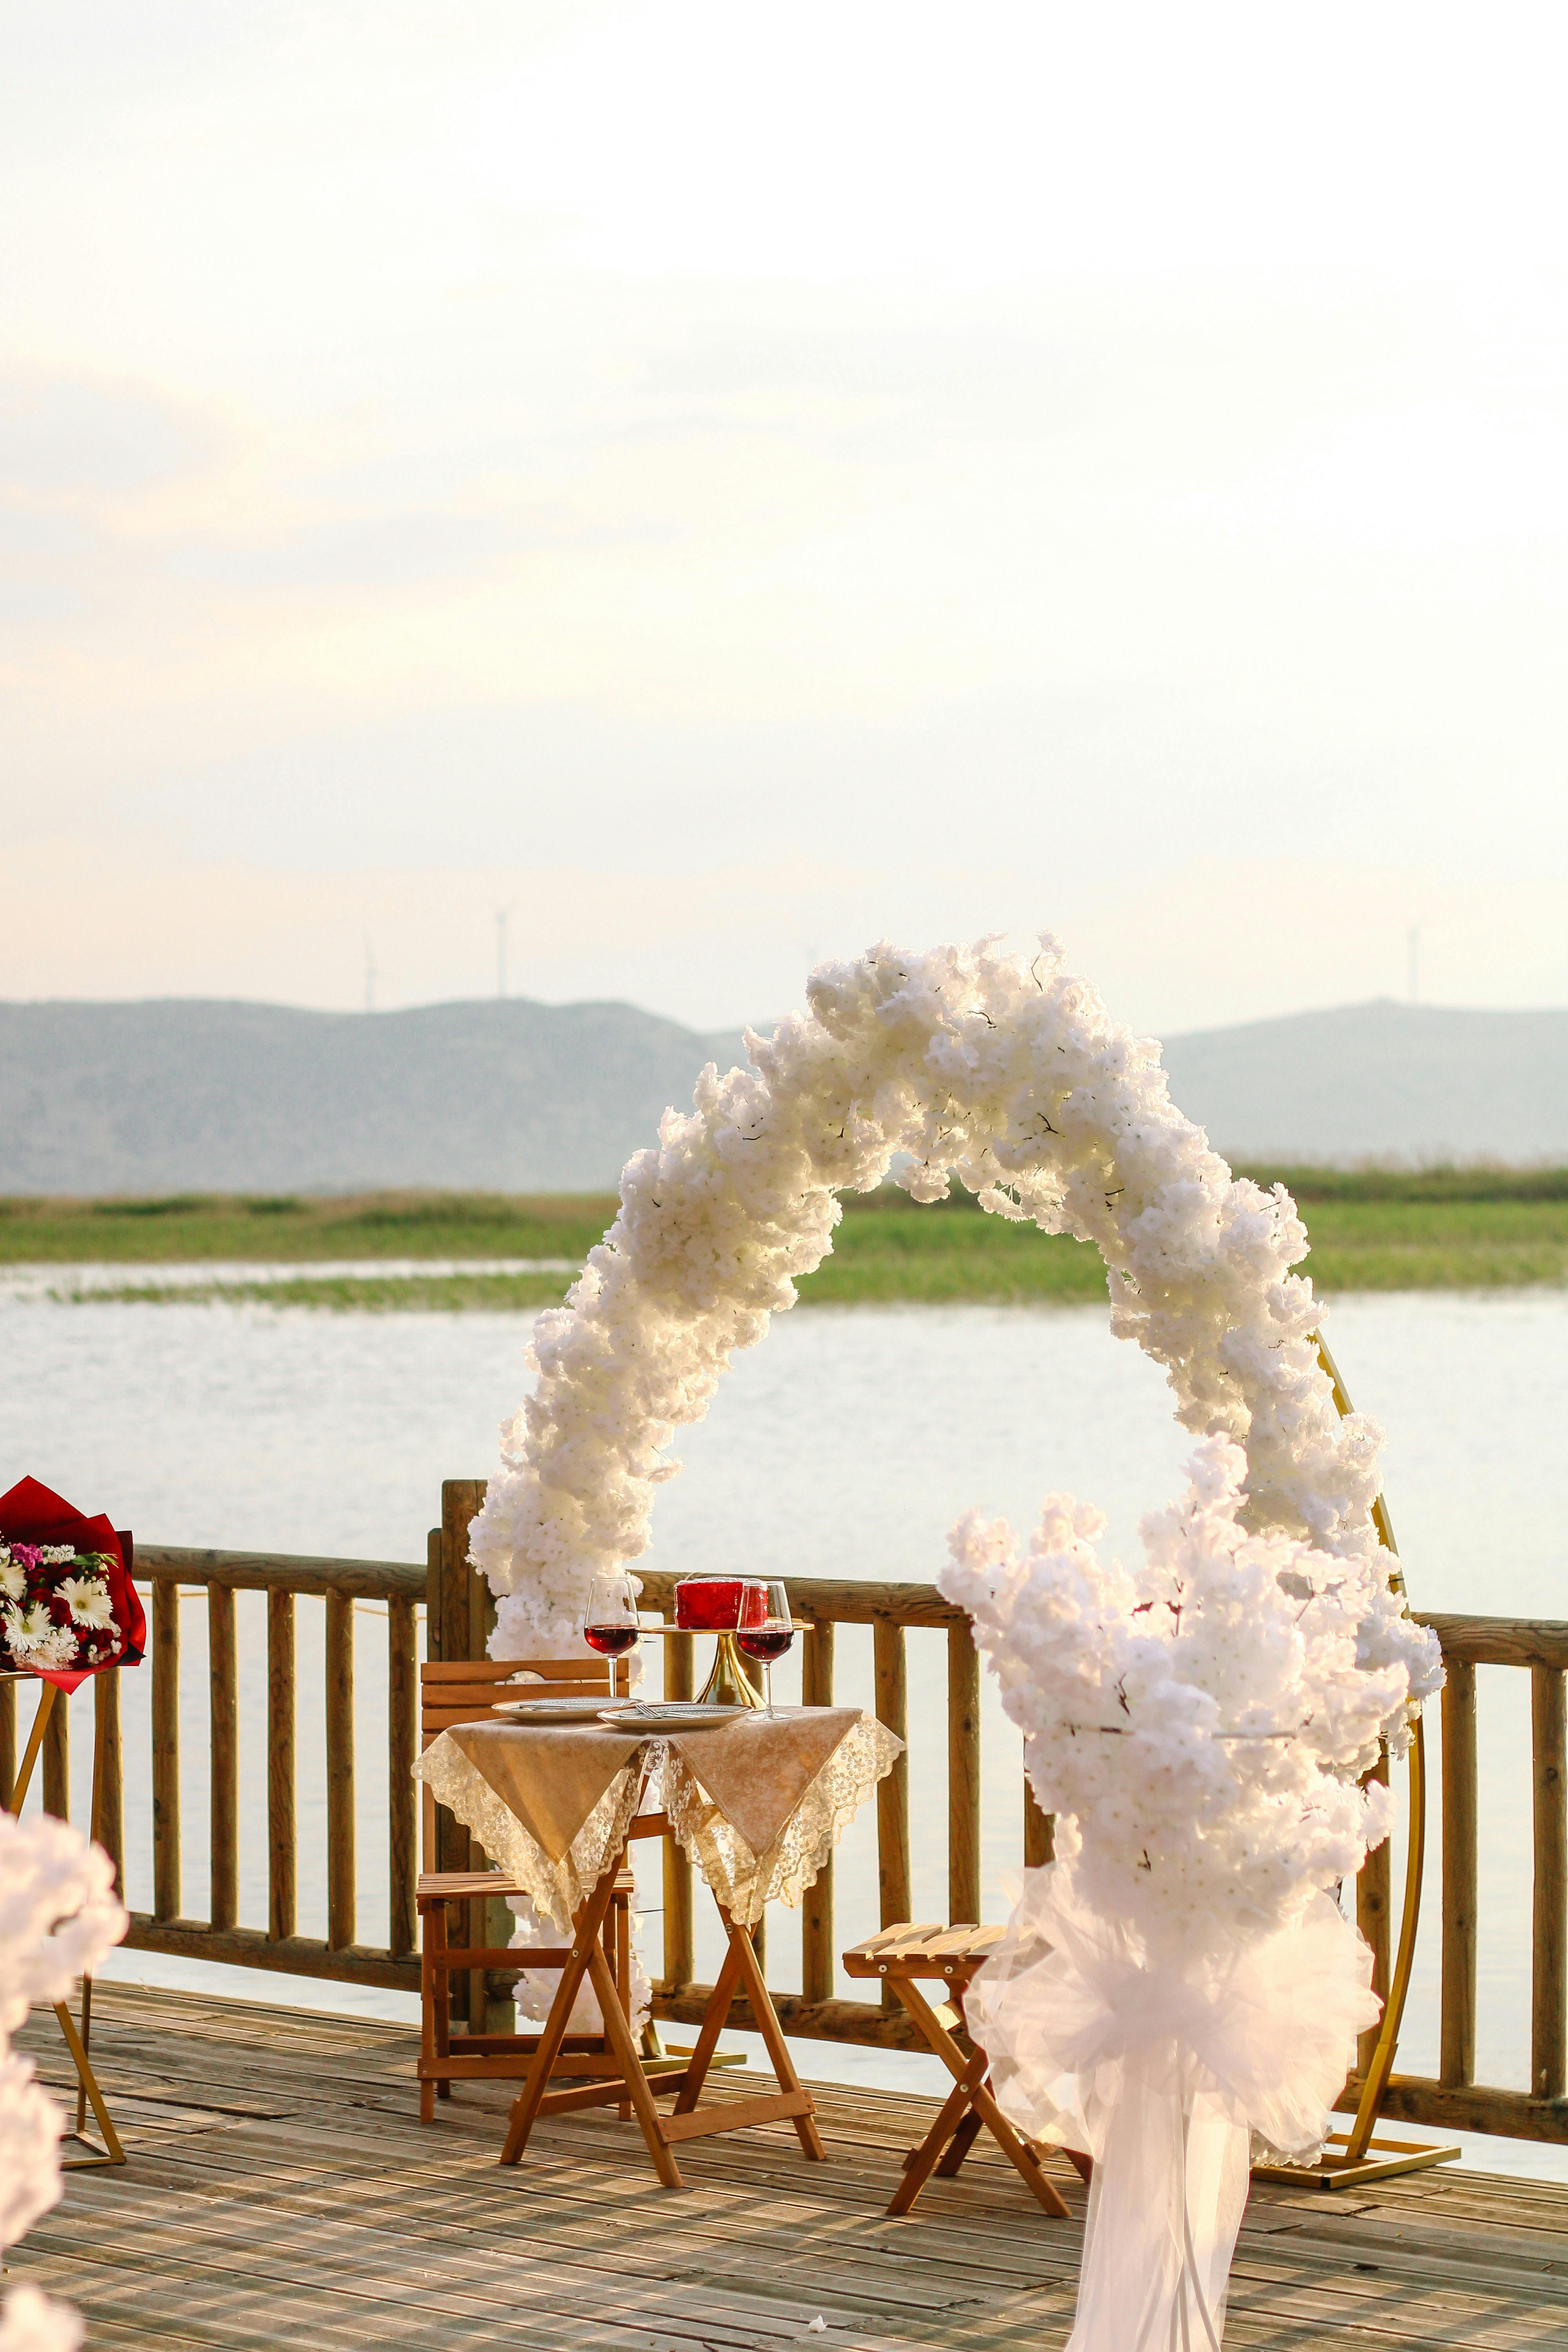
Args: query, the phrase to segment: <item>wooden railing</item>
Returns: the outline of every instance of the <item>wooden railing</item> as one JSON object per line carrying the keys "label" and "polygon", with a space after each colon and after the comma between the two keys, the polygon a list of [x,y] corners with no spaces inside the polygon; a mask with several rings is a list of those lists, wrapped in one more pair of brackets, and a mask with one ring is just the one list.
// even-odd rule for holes
{"label": "wooden railing", "polygon": [[[138,1544],[137,1583],[150,1582],[151,1738],[152,1907],[135,1908],[136,1887],[125,1891],[132,1911],[127,1948],[388,1987],[417,1990],[416,1790],[411,1776],[417,1722],[416,1610],[425,1598],[426,1571],[414,1564],[252,1554]],[[385,1946],[358,1943],[353,1610],[360,1598],[386,1603],[388,1666],[385,1809],[390,1898]],[[298,1934],[296,1601],[306,1595],[324,1601],[327,1933],[324,1940]],[[267,1775],[268,1923],[265,1929],[238,1921],[239,1720],[235,1596],[243,1591],[267,1594]],[[182,1588],[203,1590],[206,1598],[210,1811],[208,1916],[187,1916],[183,1844],[180,1734]],[[101,1839],[124,1879],[123,1768],[117,1676],[110,1674],[94,1684],[102,1781],[98,1808]],[[68,1812],[68,1711],[57,1706],[46,1735],[44,1799],[48,1811]]]}
{"label": "wooden railing", "polygon": [[[152,1907],[132,1909],[132,1948],[387,1987],[417,1987],[415,1790],[419,1612],[431,1657],[479,1657],[493,1614],[483,1584],[466,1565],[468,1524],[484,1492],[479,1482],[448,1481],[425,1566],[137,1546],[138,1580],[152,1580]],[[1437,2126],[1568,2141],[1568,1778],[1564,1752],[1568,1623],[1435,1616],[1449,1676],[1442,1702],[1441,2067],[1433,2079],[1394,2073],[1385,2112]],[[1478,1825],[1476,1668],[1517,1667],[1531,1678],[1533,1848],[1531,2087],[1521,2092],[1476,2084]],[[838,1626],[870,1628],[876,1714],[910,1742],[906,1646],[910,1629],[934,1629],[945,1636],[947,1915],[954,1922],[977,1918],[981,1906],[981,1675],[969,1620],[930,1585],[792,1579],[792,1601],[815,1631],[802,1643],[803,1696],[813,1705],[834,1699]],[[385,1602],[388,1635],[385,1824],[389,1906],[385,1946],[357,1941],[353,1605],[356,1598]],[[299,1596],[324,1599],[327,1937],[297,1933],[295,1615]],[[238,1922],[238,1715],[234,1594],[248,1590],[268,1594],[267,1800],[268,1916],[266,1929]],[[185,1916],[180,1825],[179,1589],[207,1592],[211,1821],[209,1917]],[[836,1996],[835,1872],[829,1864],[802,1906],[800,1990],[774,1995],[780,2019],[792,2035],[916,2047],[902,2011]],[[702,2017],[709,1988],[695,1980],[695,1890],[690,1864],[666,1844],[662,1967],[655,1983],[655,2014],[688,2023]],[[877,1793],[878,1911],[884,1926],[912,1914],[909,1750]],[[123,1796],[116,1675],[94,1685],[101,1776],[98,1807],[104,1842],[123,1871]],[[1358,1915],[1374,1951],[1375,1981],[1387,1984],[1392,1914],[1389,1853],[1373,1855],[1358,1885]],[[51,1811],[68,1812],[68,1710],[57,1706],[46,1742],[43,1798]],[[1018,1774],[1022,1849],[1026,1864],[1049,1859],[1052,1831]],[[666,1694],[690,1696],[695,1663],[689,1636],[663,1642]],[[16,1738],[10,1686],[0,1686],[0,1802],[8,1792]],[[443,1813],[439,1864],[463,1868],[471,1858],[467,1833]],[[674,1576],[643,1570],[643,1606],[669,1613]],[[920,1723],[911,1735],[918,1753],[937,1729]],[[1353,2107],[1359,2078],[1352,2075],[1341,2105]],[[458,2006],[487,1990],[461,1985]]]}
{"label": "wooden railing", "polygon": [[[1387,2116],[1444,2128],[1568,2142],[1568,1752],[1565,1673],[1568,1669],[1568,1622],[1415,1613],[1438,1634],[1447,1675],[1441,1706],[1441,1968],[1439,2074],[1422,2078],[1394,2072],[1383,2106]],[[1530,1674],[1532,1847],[1530,2089],[1521,2093],[1475,2083],[1478,2007],[1479,1827],[1477,1666],[1514,1668]],[[1377,1984],[1387,1981],[1390,1923],[1388,1848],[1372,1854],[1362,1874],[1360,1917],[1374,1950]],[[1354,2078],[1342,2105],[1354,2105]]]}

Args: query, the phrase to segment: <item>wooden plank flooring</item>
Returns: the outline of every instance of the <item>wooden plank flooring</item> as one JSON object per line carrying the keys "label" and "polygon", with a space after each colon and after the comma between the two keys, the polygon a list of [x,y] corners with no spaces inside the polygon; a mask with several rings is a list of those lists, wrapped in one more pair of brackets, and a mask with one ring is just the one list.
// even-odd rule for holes
{"label": "wooden plank flooring", "polygon": [[[836,2352],[1049,2352],[1069,2333],[1085,2198],[1066,2162],[1052,2166],[1075,2218],[1050,2222],[1007,2165],[983,2142],[955,2181],[933,2181],[910,2221],[884,2218],[903,2152],[925,2128],[932,2103],[875,2091],[817,2088],[829,2164],[805,2163],[788,2123],[681,2146],[686,2194],[658,2189],[635,2126],[590,2112],[541,2125],[521,2168],[499,2169],[505,2092],[464,2085],[432,2129],[417,2124],[413,2032],[374,2021],[102,1984],[95,1991],[93,2050],[132,2162],[122,2170],[70,2175],[65,2199],[12,2253],[10,2272],[76,2302],[89,2317],[89,2347],[527,2347],[541,2352],[772,2352],[800,2344]],[[1226,2342],[1237,2352],[1409,2352],[1430,2346],[1492,2352],[1568,2345],[1568,2188],[1488,2176],[1461,2165],[1335,2199],[1312,2190],[1255,2187],[1235,2268]],[[59,2035],[46,2013],[22,2037],[55,2084],[70,2079]],[[721,2079],[723,2096],[747,2096],[760,2086],[737,2072]]]}

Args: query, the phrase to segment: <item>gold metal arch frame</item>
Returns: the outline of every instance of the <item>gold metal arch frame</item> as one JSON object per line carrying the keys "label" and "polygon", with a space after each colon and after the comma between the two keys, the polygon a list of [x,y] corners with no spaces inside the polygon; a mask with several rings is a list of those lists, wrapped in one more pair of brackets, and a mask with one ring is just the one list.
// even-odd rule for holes
{"label": "gold metal arch frame", "polygon": [[[1412,1974],[1421,1902],[1426,1822],[1426,1780],[1423,1718],[1415,1715],[1408,1757],[1408,1822],[1405,1877],[1399,1937],[1373,2054],[1365,2075],[1353,2123],[1348,2134],[1330,2134],[1326,2152],[1315,2167],[1258,2166],[1254,2178],[1333,2189],[1454,2160],[1462,2154],[1458,2146],[1376,2139],[1373,2136],[1392,2074]],[[1342,1419],[1353,1410],[1338,1367],[1321,1334],[1313,1340]],[[1373,1519],[1383,1545],[1394,1559],[1398,1557],[1386,1503],[1381,1493],[1373,1504]],[[1395,1569],[1390,1580],[1408,1612],[1408,1598],[1402,1569]]]}
{"label": "gold metal arch frame", "polygon": [[[75,2130],[65,2135],[66,2145],[75,2145],[79,2153],[61,2156],[61,2169],[97,2168],[128,2162],[89,2057],[92,1979],[82,1977],[80,2028],[64,2001],[52,2006],[77,2074],[78,2092]],[[15,1816],[20,1815],[51,1713],[61,1696],[57,1685],[34,1675],[16,1674],[4,1677],[14,1682],[37,1680],[39,1695],[31,1730],[16,1777],[8,1811]],[[103,1762],[100,1735],[102,1717],[96,1706],[90,1834],[96,1843],[100,1837]],[[96,2143],[86,2130],[86,2110],[89,2102],[102,2137]]]}

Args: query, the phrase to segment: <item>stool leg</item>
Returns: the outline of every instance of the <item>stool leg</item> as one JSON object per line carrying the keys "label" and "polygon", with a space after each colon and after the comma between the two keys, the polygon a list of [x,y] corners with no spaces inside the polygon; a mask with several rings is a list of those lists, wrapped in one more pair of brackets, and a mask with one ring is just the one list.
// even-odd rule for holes
{"label": "stool leg", "polygon": [[952,2178],[957,2174],[979,2134],[982,2127],[980,2117],[972,2111],[959,2126],[947,2150],[935,2168],[937,2178]]}
{"label": "stool leg", "polygon": [[435,1977],[432,1923],[429,1912],[421,1915],[421,2035],[420,2051],[422,2072],[419,2088],[419,2122],[428,2125],[434,2122],[436,2084],[431,2075],[423,2070],[430,2068],[436,2058],[435,2000]]}
{"label": "stool leg", "polygon": [[[629,1900],[625,1895],[617,1895],[613,1906],[614,1952],[611,1963],[621,2009],[629,2031],[631,2013],[631,1997]],[[634,2112],[629,2097],[617,2109],[618,2121],[630,2122]]]}
{"label": "stool leg", "polygon": [[[957,2085],[1012,2162],[1046,2212],[1054,2218],[1068,2219],[1068,2209],[1029,2147],[1003,2115],[986,2084],[984,2051],[967,2060],[914,1982],[902,1979],[891,1979],[897,1996],[913,2018],[931,2051],[946,2063]],[[910,2168],[889,2211],[907,2211],[925,2177],[918,2164]],[[929,2137],[923,2147],[931,2152],[932,2168],[936,2158]]]}
{"label": "stool leg", "polygon": [[[988,2063],[986,2053],[982,2050],[974,2052],[924,2139],[907,2161],[904,2177],[887,2210],[889,2218],[908,2214],[946,2150],[950,2134],[959,2133],[974,2122],[971,2103],[976,2087],[983,2081]],[[906,1988],[898,1982],[894,1988],[900,1995]]]}
{"label": "stool leg", "polygon": [[[434,1932],[436,1946],[433,1962],[433,2010],[435,2049],[437,2061],[450,2059],[450,1972],[445,1964],[447,1947],[447,1909],[445,1900],[437,1901],[429,1916],[429,1927]],[[451,2077],[440,2076],[436,2085],[437,2096],[448,2101],[452,2095]]]}

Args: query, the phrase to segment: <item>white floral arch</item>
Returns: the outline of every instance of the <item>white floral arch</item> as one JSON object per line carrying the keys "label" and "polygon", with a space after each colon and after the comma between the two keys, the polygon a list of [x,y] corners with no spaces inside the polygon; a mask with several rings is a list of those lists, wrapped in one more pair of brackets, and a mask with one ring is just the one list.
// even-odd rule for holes
{"label": "white floral arch", "polygon": [[499,1595],[496,1655],[576,1651],[591,1570],[640,1556],[674,1430],[700,1418],[734,1349],[754,1343],[829,1248],[841,1190],[868,1191],[891,1173],[917,1201],[942,1199],[955,1176],[988,1211],[1095,1244],[1107,1265],[1112,1327],[1166,1366],[1180,1422],[1199,1437],[1186,1493],[1144,1519],[1142,1568],[1100,1561],[1100,1515],[1068,1496],[1048,1496],[1031,1543],[971,1512],[953,1532],[942,1589],[971,1611],[1042,1805],[1058,1814],[1058,1862],[1031,1874],[1003,1941],[965,2000],[1005,2108],[1026,2133],[1088,2150],[1096,2167],[1071,2352],[1149,2352],[1221,2340],[1226,2280],[1255,2143],[1295,2162],[1316,2156],[1356,2032],[1375,2019],[1370,1958],[1334,1895],[1390,1824],[1387,1790],[1357,1786],[1383,1739],[1403,1744],[1411,1709],[1441,1678],[1436,1642],[1405,1617],[1373,1514],[1379,1431],[1361,1414],[1340,1415],[1314,1338],[1321,1312],[1297,1265],[1307,1238],[1286,1192],[1238,1180],[1172,1103],[1156,1046],[1116,1024],[1047,937],[1031,960],[988,941],[910,957],[887,946],[811,976],[807,1013],[748,1043],[752,1069],[702,1072],[690,1115],[665,1114],[658,1142],[626,1164],[619,1214],[562,1309],[539,1320],[536,1391],[503,1433],[503,1467],[472,1528],[472,1557]]}
{"label": "white floral arch", "polygon": [[754,1344],[830,1248],[841,1191],[865,1192],[892,1175],[919,1202],[944,1198],[955,1176],[985,1210],[1095,1244],[1108,1266],[1112,1327],[1166,1366],[1182,1425],[1246,1449],[1245,1525],[1279,1530],[1380,1570],[1362,1643],[1367,1665],[1400,1649],[1399,1611],[1372,1517],[1381,1433],[1363,1415],[1339,1416],[1312,1339],[1321,1315],[1310,1281],[1291,1271],[1307,1240],[1288,1194],[1238,1179],[1171,1101],[1157,1045],[1112,1022],[1093,987],[1064,971],[1061,947],[1047,935],[1031,959],[988,940],[911,956],[882,943],[854,962],[823,965],[807,982],[808,1013],[788,1017],[768,1041],[747,1034],[752,1068],[702,1072],[690,1114],[666,1113],[658,1142],[627,1162],[619,1213],[562,1308],[540,1317],[531,1353],[538,1386],[502,1434],[502,1465],[472,1527],[471,1557],[500,1599],[497,1655],[576,1649],[591,1570],[632,1562],[646,1549],[656,1487],[679,1469],[663,1454],[678,1427],[701,1419],[734,1349]]}

